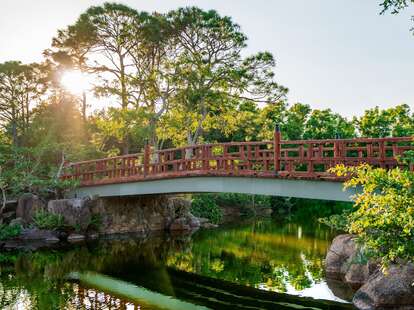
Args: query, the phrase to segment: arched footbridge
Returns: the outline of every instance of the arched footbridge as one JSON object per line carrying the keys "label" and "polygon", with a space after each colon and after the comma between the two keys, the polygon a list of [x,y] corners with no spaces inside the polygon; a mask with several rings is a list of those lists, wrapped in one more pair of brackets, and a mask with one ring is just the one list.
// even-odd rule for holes
{"label": "arched footbridge", "polygon": [[[62,178],[78,180],[81,185],[71,194],[80,197],[97,195],[101,197],[142,195],[151,194],[218,192],[227,192],[270,195],[343,201],[349,201],[353,191],[342,191],[342,179],[328,172],[329,168],[342,164],[355,166],[364,163],[385,168],[404,167],[397,159],[407,150],[414,150],[413,137],[385,138],[371,138],[281,141],[280,131],[276,131],[273,140],[257,142],[237,142],[197,145],[163,150],[154,150],[148,144],[142,153],[66,164]],[[412,166],[406,168],[414,170]]]}

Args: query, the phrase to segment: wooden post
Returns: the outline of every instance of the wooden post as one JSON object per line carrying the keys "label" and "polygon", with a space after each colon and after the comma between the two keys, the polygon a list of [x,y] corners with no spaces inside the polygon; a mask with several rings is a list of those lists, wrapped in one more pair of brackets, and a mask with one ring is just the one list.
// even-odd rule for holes
{"label": "wooden post", "polygon": [[274,166],[275,174],[278,174],[280,170],[280,155],[281,147],[280,149],[281,135],[280,128],[279,124],[276,124],[274,134]]}
{"label": "wooden post", "polygon": [[144,177],[145,177],[149,174],[150,158],[151,154],[150,153],[150,146],[148,142],[148,141],[145,142],[144,151]]}

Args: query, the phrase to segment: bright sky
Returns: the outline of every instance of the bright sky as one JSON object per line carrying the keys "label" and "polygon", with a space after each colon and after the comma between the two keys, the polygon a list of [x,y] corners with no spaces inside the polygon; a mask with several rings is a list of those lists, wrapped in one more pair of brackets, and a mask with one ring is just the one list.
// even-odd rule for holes
{"label": "bright sky", "polygon": [[[399,15],[380,15],[379,0],[217,0],[125,0],[118,1],[140,10],[164,12],[182,6],[194,5],[206,9],[215,9],[223,15],[229,15],[240,25],[249,38],[248,52],[267,50],[275,55],[277,62],[276,72],[279,82],[290,88],[289,101],[309,104],[314,108],[330,108],[335,111],[348,116],[362,113],[366,109],[377,105],[383,108],[406,102],[414,109],[414,37],[408,30],[413,26],[409,16],[414,15],[414,6]],[[50,46],[51,38],[56,34],[56,30],[73,23],[84,10],[91,5],[95,5],[105,2],[97,0],[0,0],[0,62],[11,60],[20,60],[24,62],[40,61],[42,51]]]}

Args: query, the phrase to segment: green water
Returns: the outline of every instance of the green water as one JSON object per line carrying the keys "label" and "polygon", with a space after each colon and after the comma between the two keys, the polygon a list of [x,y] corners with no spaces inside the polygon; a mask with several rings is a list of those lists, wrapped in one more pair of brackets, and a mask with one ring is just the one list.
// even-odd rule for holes
{"label": "green water", "polygon": [[[343,302],[350,298],[352,292],[338,283],[326,282],[323,271],[323,261],[334,233],[319,224],[311,222],[306,225],[297,223],[282,224],[266,219],[231,225],[212,230],[201,230],[191,235],[164,235],[147,237],[125,236],[76,245],[69,245],[59,249],[32,252],[0,253],[0,309],[218,309],[326,309],[351,308],[349,304],[341,304],[326,302],[319,299]],[[314,297],[315,301],[306,297]]]}

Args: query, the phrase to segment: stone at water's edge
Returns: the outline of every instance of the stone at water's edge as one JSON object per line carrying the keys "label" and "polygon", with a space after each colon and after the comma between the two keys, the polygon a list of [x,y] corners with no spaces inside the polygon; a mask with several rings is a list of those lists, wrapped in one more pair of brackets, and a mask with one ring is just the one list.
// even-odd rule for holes
{"label": "stone at water's edge", "polygon": [[379,270],[373,275],[369,279],[355,294],[353,300],[354,305],[360,309],[365,310],[369,310],[373,309],[378,310],[387,310],[391,309],[400,310],[414,310],[414,265],[410,263],[403,265],[391,265],[388,270],[388,273],[385,275]]}
{"label": "stone at water's edge", "polygon": [[44,230],[35,228],[32,228],[28,229],[24,229],[21,234],[21,235],[17,237],[19,239],[25,241],[37,240],[41,241],[45,241],[49,239],[57,238],[57,232],[48,230]]}
{"label": "stone at water's edge", "polygon": [[359,288],[354,295],[353,300],[354,305],[359,309],[368,310],[414,310],[414,267],[412,264],[398,265],[392,265],[389,269],[387,275],[384,275],[375,261],[370,261],[366,263],[360,263],[358,257],[359,250],[353,235],[339,235],[334,239],[330,248],[327,254],[325,265],[328,284],[330,279],[341,280],[345,284],[350,286],[355,289]]}
{"label": "stone at water's edge", "polygon": [[48,212],[61,215],[63,216],[65,223],[73,227],[76,227],[82,231],[86,230],[91,221],[91,216],[90,205],[94,202],[89,199],[73,198],[71,199],[49,200],[47,208]]}
{"label": "stone at water's edge", "polygon": [[25,224],[29,224],[33,222],[33,218],[34,214],[38,211],[41,211],[46,209],[46,205],[38,196],[31,194],[28,193],[21,196],[18,200],[18,202],[16,210],[16,218],[21,218]]}
{"label": "stone at water's edge", "polygon": [[74,243],[78,242],[83,241],[85,240],[85,236],[81,234],[80,234],[72,233],[74,234],[70,234],[67,239],[68,241],[69,242]]}
{"label": "stone at water's edge", "polygon": [[356,245],[354,240],[355,236],[347,234],[342,234],[335,237],[328,251],[326,258],[325,264],[326,274],[328,278],[342,280],[345,275],[347,270],[345,269],[347,260],[355,254],[357,250]]}

